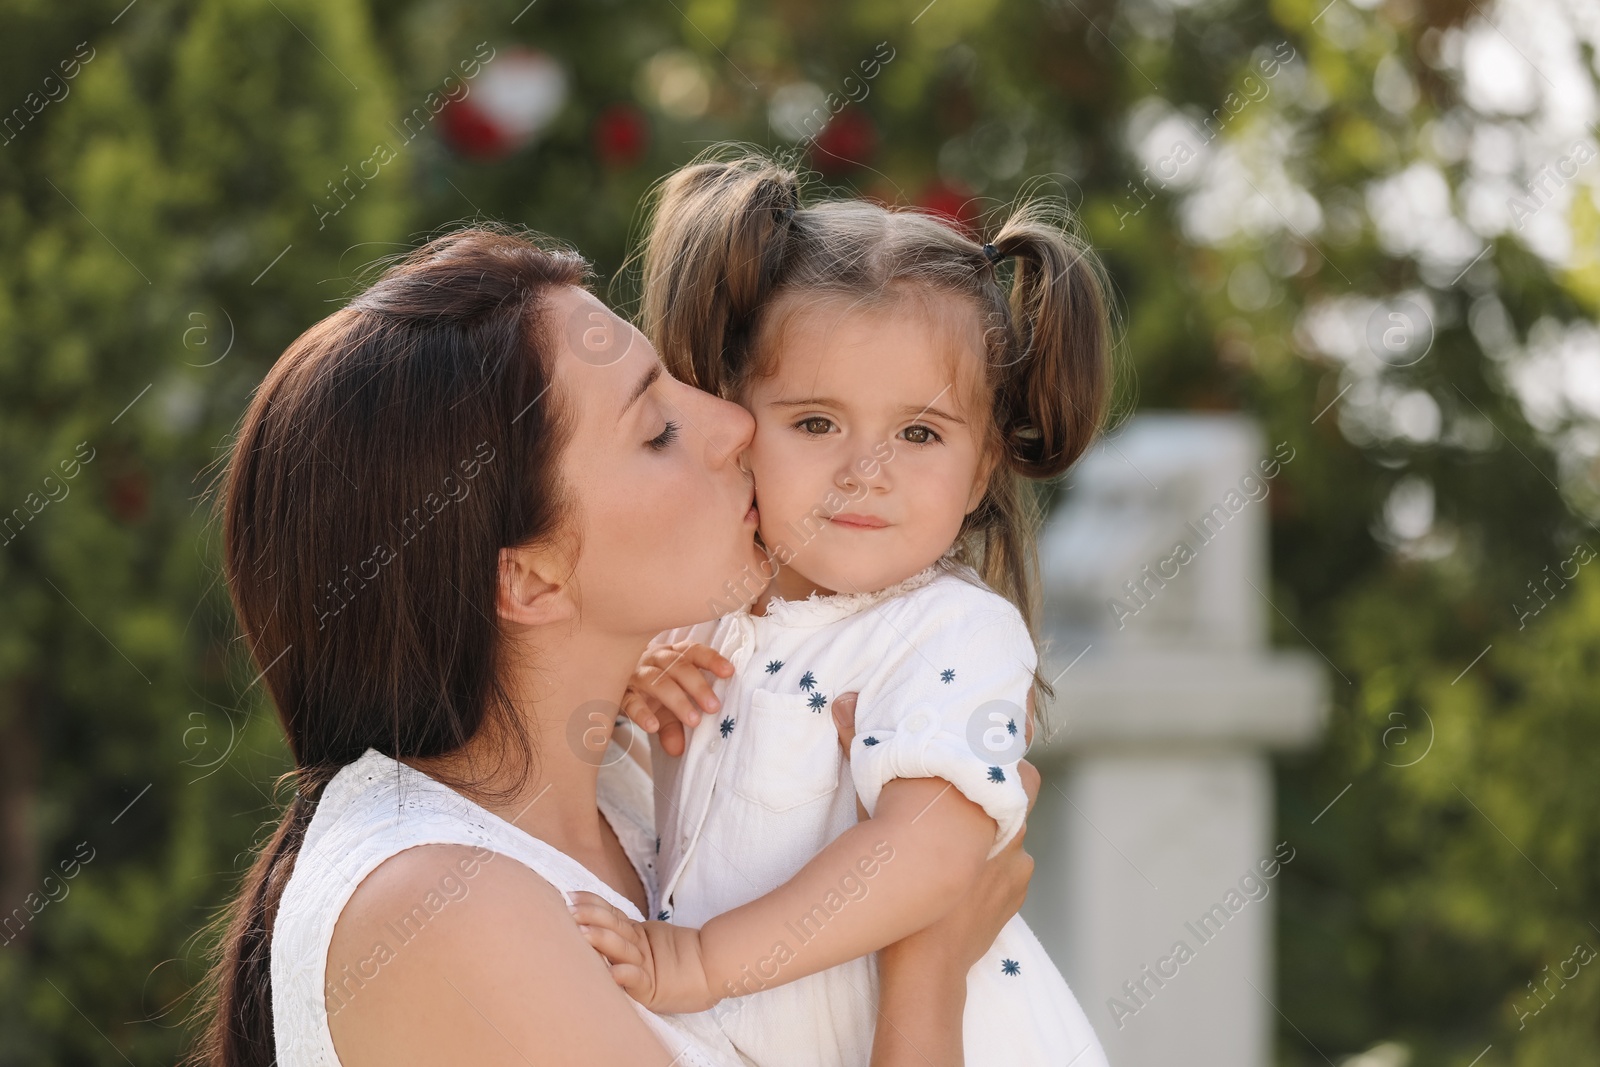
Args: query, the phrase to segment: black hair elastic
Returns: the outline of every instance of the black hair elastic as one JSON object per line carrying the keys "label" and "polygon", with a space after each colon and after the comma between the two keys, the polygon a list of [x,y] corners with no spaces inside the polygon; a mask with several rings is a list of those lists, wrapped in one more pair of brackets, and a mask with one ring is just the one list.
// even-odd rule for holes
{"label": "black hair elastic", "polygon": [[996,264],[1005,257],[1006,253],[1001,252],[991,243],[985,243],[982,247],[981,251],[991,265]]}

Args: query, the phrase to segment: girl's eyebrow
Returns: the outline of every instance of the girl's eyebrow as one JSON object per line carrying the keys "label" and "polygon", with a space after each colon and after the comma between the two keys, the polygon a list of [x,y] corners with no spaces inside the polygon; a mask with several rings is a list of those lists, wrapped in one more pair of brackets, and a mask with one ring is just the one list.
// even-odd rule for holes
{"label": "girl's eyebrow", "polygon": [[929,416],[957,424],[966,425],[965,420],[955,415],[929,405],[903,405],[898,412],[903,415],[908,414],[919,417],[924,416]]}
{"label": "girl's eyebrow", "polygon": [[[964,426],[967,420],[930,405],[907,404],[900,407],[896,413],[900,415],[909,415],[919,417],[928,416]],[[805,397],[794,399],[779,399],[770,402],[775,407],[804,407],[811,406],[831,408],[841,410],[846,406],[839,401],[828,397]]]}
{"label": "girl's eyebrow", "polygon": [[804,397],[795,399],[780,399],[771,401],[773,406],[787,407],[815,406],[841,409],[846,406],[841,402],[830,397]]}

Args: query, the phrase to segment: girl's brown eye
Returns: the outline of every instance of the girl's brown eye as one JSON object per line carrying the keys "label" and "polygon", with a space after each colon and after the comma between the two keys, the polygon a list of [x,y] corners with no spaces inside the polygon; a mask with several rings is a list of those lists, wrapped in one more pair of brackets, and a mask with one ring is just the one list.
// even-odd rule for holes
{"label": "girl's brown eye", "polygon": [[938,435],[927,426],[912,426],[903,431],[908,442],[918,444],[924,444],[939,440]]}
{"label": "girl's brown eye", "polygon": [[813,417],[802,421],[801,426],[805,429],[807,433],[820,435],[826,434],[830,425],[830,420],[820,417]]}

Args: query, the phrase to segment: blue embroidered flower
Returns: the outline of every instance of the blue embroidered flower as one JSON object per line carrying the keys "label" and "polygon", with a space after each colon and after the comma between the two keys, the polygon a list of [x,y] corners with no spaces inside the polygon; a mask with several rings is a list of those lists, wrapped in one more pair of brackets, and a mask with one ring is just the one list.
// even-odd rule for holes
{"label": "blue embroidered flower", "polygon": [[814,712],[819,712],[828,704],[828,698],[819,692],[813,693],[808,701],[808,705]]}
{"label": "blue embroidered flower", "polygon": [[657,913],[656,918],[660,921],[667,921],[669,918],[669,912],[666,910],[662,910]]}
{"label": "blue embroidered flower", "polygon": [[1009,735],[1014,736],[1018,733],[1018,729],[1013,718],[1012,720],[1008,720],[1006,728]]}
{"label": "blue embroidered flower", "polygon": [[1004,772],[999,766],[991,766],[988,770],[988,780],[997,783],[1003,783],[1006,779]]}
{"label": "blue embroidered flower", "polygon": [[877,745],[881,742],[875,737],[869,735],[863,739],[863,745],[868,747]]}
{"label": "blue embroidered flower", "polygon": [[734,720],[730,717],[725,717],[721,722],[719,727],[721,736],[725,738],[730,735],[734,728]]}
{"label": "blue embroidered flower", "polygon": [[1003,974],[1009,976],[1016,976],[1020,974],[1020,964],[1016,961],[1008,958],[1002,961],[1001,968]]}
{"label": "blue embroidered flower", "polygon": [[940,677],[941,681],[947,684],[953,681],[955,674],[954,668],[946,668],[940,672]]}
{"label": "blue embroidered flower", "polygon": [[808,670],[802,676],[798,683],[801,689],[811,691],[817,684],[816,680],[812,672]]}
{"label": "blue embroidered flower", "polygon": [[775,674],[783,667],[783,661],[779,660],[770,660],[765,667],[765,672],[769,674]]}

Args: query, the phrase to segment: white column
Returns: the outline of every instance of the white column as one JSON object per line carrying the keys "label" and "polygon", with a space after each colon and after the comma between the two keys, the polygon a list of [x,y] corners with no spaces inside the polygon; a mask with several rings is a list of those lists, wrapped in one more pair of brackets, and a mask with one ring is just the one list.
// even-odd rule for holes
{"label": "white column", "polygon": [[[1113,1067],[1153,1067],[1184,1063],[1269,1067],[1276,1014],[1272,962],[1275,903],[1285,858],[1293,864],[1293,844],[1274,834],[1270,750],[1309,745],[1321,732],[1325,701],[1322,665],[1314,654],[1266,649],[1265,496],[1233,513],[1221,533],[1198,545],[1186,525],[1258,467],[1263,445],[1252,425],[1239,417],[1162,416],[1137,418],[1115,442],[1085,460],[1076,473],[1080,489],[1053,521],[1042,546],[1053,647],[1045,656],[1045,677],[1058,677],[1047,738],[1029,753],[1046,778],[1027,838],[1039,865],[1024,914],[1061,967],[1104,1044]],[[1195,545],[1195,556],[1119,629],[1108,599],[1148,562],[1167,557],[1180,538]]]}

